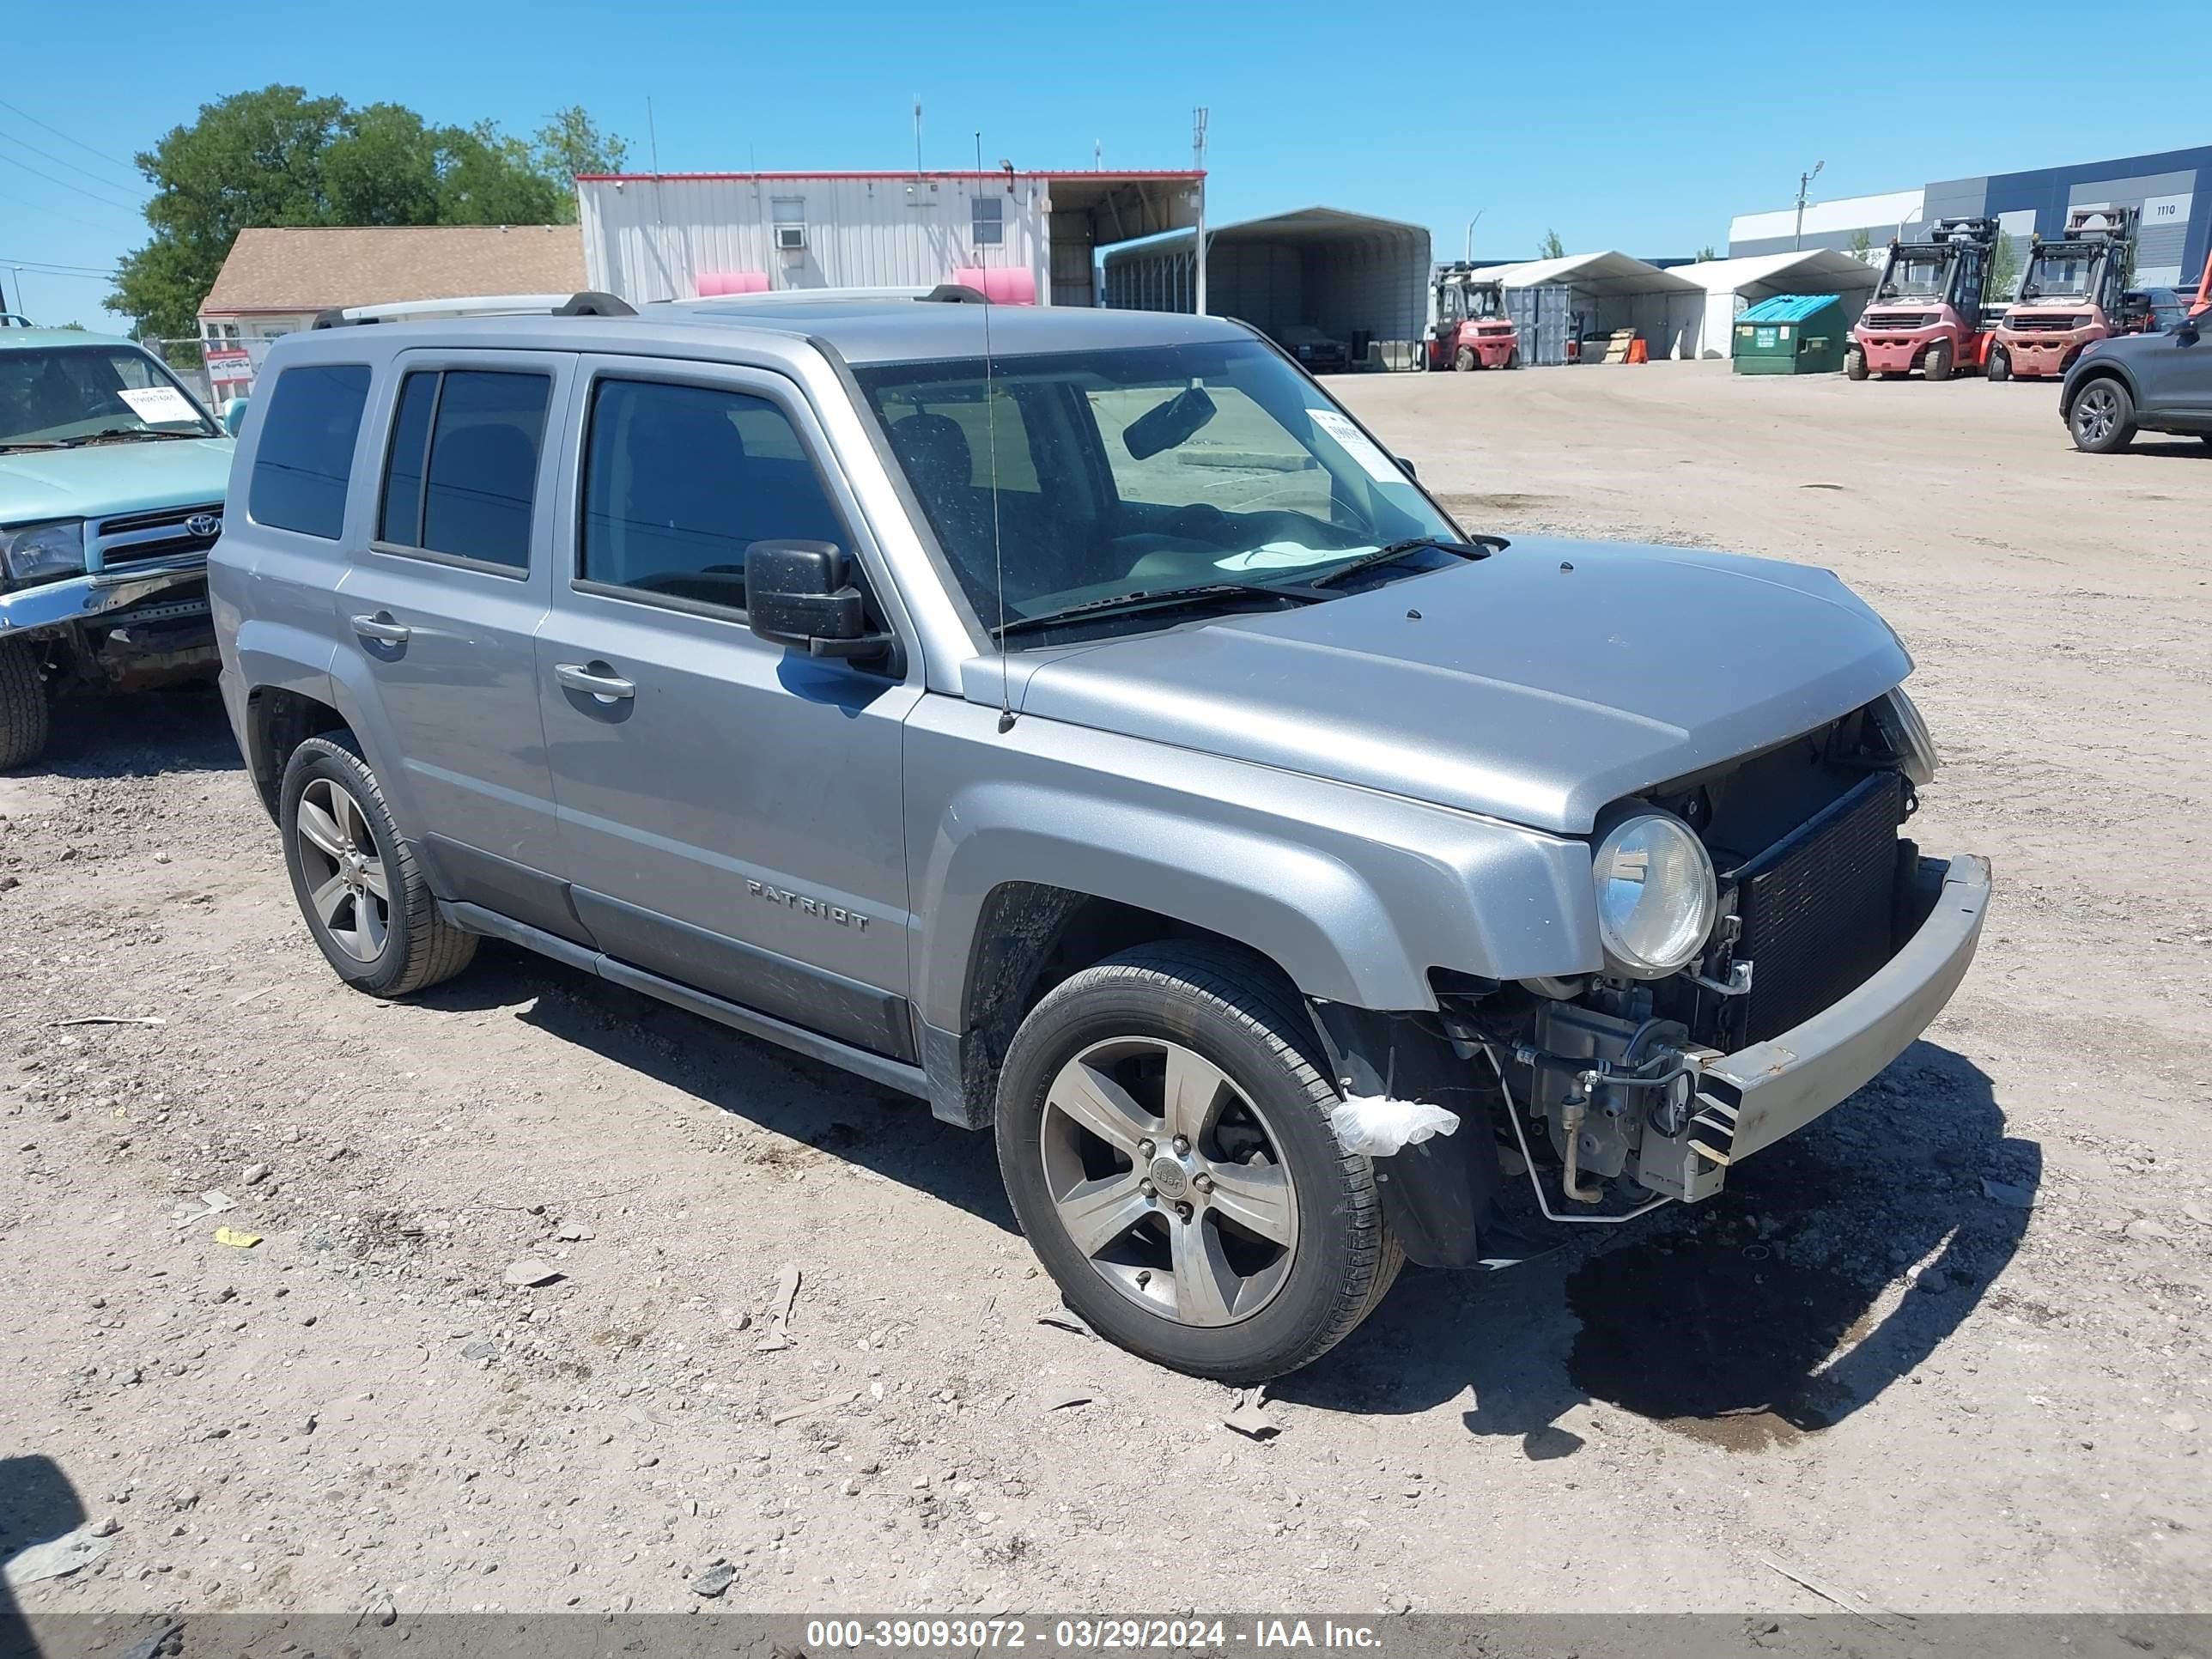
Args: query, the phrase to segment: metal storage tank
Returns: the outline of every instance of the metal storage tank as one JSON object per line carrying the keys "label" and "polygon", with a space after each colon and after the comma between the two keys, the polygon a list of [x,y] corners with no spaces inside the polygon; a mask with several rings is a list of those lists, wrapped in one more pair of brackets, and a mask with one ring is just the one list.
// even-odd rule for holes
{"label": "metal storage tank", "polygon": [[1838,295],[1790,295],[1774,296],[1747,307],[1735,320],[1733,331],[1735,374],[1815,374],[1839,372],[1850,330],[1843,302]]}
{"label": "metal storage tank", "polygon": [[[1208,228],[1207,311],[1239,319],[1279,340],[1285,329],[1313,329],[1350,348],[1364,343],[1355,366],[1410,368],[1427,323],[1431,260],[1430,234],[1426,228],[1322,207]],[[1187,311],[1195,309],[1194,235],[1187,232],[1108,253],[1104,262],[1104,301],[1109,307]]]}

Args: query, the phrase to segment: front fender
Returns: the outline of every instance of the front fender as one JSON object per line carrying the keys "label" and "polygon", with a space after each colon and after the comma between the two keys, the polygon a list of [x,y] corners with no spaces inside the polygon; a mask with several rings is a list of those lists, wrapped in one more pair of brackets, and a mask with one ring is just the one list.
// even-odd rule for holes
{"label": "front fender", "polygon": [[956,1032],[969,1025],[969,972],[987,899],[1003,883],[1033,882],[1130,905],[1244,943],[1270,957],[1306,995],[1376,1010],[1433,1009],[1432,969],[1503,979],[1589,972],[1600,964],[1586,844],[1380,793],[1030,716],[1000,734],[994,711],[956,698],[929,697],[908,720],[906,762],[908,842],[917,928],[912,948],[916,1006],[930,1025]]}

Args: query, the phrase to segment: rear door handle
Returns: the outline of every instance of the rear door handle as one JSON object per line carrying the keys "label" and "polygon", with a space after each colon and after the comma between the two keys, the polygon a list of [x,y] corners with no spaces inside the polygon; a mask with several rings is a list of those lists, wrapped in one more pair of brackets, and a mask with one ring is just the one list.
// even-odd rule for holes
{"label": "rear door handle", "polygon": [[410,639],[410,630],[406,625],[397,623],[386,611],[373,615],[358,615],[351,617],[351,625],[358,635],[364,640],[391,645],[403,644]]}
{"label": "rear door handle", "polygon": [[587,694],[608,702],[634,698],[636,689],[634,683],[619,676],[604,663],[595,662],[589,664],[556,664],[553,672],[557,683],[565,689]]}

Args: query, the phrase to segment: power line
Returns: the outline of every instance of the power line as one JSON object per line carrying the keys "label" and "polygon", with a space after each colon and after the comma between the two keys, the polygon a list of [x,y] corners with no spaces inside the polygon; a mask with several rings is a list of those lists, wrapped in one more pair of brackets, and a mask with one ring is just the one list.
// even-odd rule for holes
{"label": "power line", "polygon": [[60,188],[70,191],[90,200],[109,206],[136,213],[141,211],[141,204],[119,200],[101,195],[83,186],[76,185],[21,161],[10,155],[0,155],[0,161],[4,161]]}
{"label": "power line", "polygon": [[14,144],[56,165],[60,166],[107,189],[117,190],[123,188],[112,181],[9,133],[0,131],[0,141]]}
{"label": "power line", "polygon": [[0,255],[0,267],[26,270],[42,275],[115,280],[120,276],[115,270],[62,264]]}
{"label": "power line", "polygon": [[19,207],[110,235],[113,234],[113,226],[98,224],[78,216],[0,191],[0,201],[9,202]]}
{"label": "power line", "polygon": [[136,175],[137,169],[135,163],[122,161],[85,143],[4,100],[0,100],[0,106],[79,149]]}

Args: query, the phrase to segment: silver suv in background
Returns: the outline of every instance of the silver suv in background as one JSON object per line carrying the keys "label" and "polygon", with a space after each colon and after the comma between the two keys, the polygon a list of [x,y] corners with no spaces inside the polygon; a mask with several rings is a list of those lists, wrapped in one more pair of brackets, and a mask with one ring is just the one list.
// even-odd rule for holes
{"label": "silver suv in background", "polygon": [[1980,859],[1924,860],[1899,832],[1935,768],[1897,637],[1830,573],[1704,552],[1468,536],[1309,374],[1249,329],[1204,317],[984,306],[937,297],[732,301],[647,307],[581,295],[562,314],[322,327],[275,346],[247,422],[211,580],[230,719],[271,815],[308,929],[336,973],[371,995],[403,996],[462,969],[483,936],[508,940],[921,1097],[940,1120],[993,1133],[1014,1212],[1070,1304],[1111,1340],[1163,1364],[1224,1380],[1263,1379],[1310,1362],[1359,1324],[1407,1260],[1447,1267],[1482,1260],[1505,1179],[1563,1221],[1618,1220],[1654,1203],[1710,1200],[1734,1163],[1809,1122],[1873,1077],[1935,1018],[1969,965],[1990,890]]}

